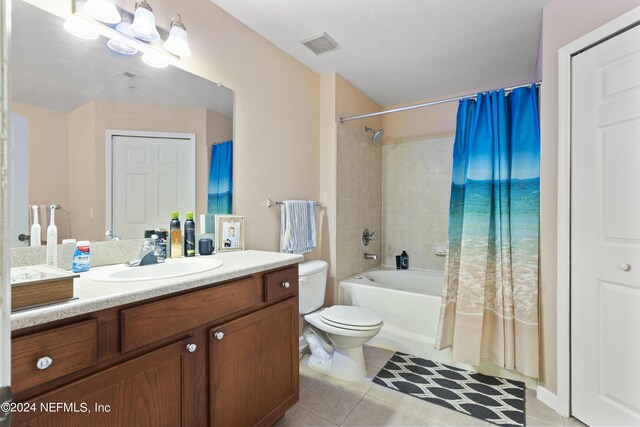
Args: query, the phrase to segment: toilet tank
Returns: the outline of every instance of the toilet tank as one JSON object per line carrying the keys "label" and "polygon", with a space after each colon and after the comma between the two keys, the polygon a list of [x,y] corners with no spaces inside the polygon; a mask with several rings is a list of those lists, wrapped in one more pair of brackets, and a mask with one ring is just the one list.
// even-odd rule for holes
{"label": "toilet tank", "polygon": [[328,267],[327,262],[320,260],[304,262],[299,264],[299,310],[300,314],[307,314],[316,310],[322,306],[324,302]]}

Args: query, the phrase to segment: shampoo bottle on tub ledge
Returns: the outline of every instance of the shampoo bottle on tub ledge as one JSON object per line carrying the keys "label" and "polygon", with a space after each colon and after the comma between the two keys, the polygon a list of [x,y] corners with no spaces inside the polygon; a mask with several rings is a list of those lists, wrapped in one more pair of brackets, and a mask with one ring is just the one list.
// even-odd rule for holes
{"label": "shampoo bottle on tub ledge", "polygon": [[400,254],[401,269],[405,269],[405,270],[409,268],[409,257],[406,251],[403,251],[401,255]]}

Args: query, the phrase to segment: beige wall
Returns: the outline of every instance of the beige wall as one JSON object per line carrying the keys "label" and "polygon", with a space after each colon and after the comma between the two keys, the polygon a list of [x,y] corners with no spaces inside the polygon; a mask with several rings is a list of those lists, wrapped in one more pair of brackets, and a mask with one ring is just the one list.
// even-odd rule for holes
{"label": "beige wall", "polygon": [[542,331],[541,384],[550,391],[555,393],[557,389],[556,327],[557,323],[556,277],[557,211],[557,138],[558,94],[557,53],[558,49],[633,8],[640,5],[640,0],[616,0],[612,1],[590,0],[553,0],[543,9],[542,48],[542,77],[543,81],[540,106],[541,112],[541,216],[540,220],[541,232],[541,305]]}
{"label": "beige wall", "polygon": [[422,139],[383,145],[382,152],[383,246],[383,263],[388,266],[396,267],[395,256],[406,250],[409,256],[410,268],[417,268],[444,271],[445,256],[435,255],[434,243],[446,244],[448,240],[448,217],[451,182],[453,137],[433,139]]}
{"label": "beige wall", "polygon": [[[339,124],[340,116],[344,118],[381,111],[382,107],[369,98],[361,92],[349,82],[336,73],[335,82],[335,88],[336,92],[335,103],[336,107],[335,114],[335,119]],[[376,130],[380,129],[383,125],[382,116],[368,118],[351,121],[343,124],[346,128],[351,129],[363,136],[372,137],[372,132],[366,133],[364,128],[369,127]]]}
{"label": "beige wall", "polygon": [[324,206],[319,217],[319,239],[321,243],[321,258],[329,263],[327,286],[325,294],[325,305],[333,305],[335,299],[334,295],[336,268],[336,228],[335,224],[336,214],[336,187],[337,135],[336,112],[336,73],[321,75],[321,84],[320,101],[321,105],[320,116],[320,151],[319,155],[320,165],[320,198]]}
{"label": "beige wall", "polygon": [[[177,4],[171,0],[154,0],[153,7],[158,23],[169,23],[177,7],[188,30],[192,56],[181,61],[179,67],[215,82],[220,82],[234,91],[234,213],[245,215],[246,233],[245,246],[254,249],[279,250],[279,209],[266,207],[267,198],[282,200],[298,198],[319,200],[320,76],[285,53],[208,0],[194,0]],[[71,11],[71,2],[67,0],[28,0],[33,4],[62,16]],[[117,5],[130,9],[134,3],[118,0]],[[310,254],[311,258],[319,256],[320,249]]]}
{"label": "beige wall", "polygon": [[[42,205],[58,204],[62,207],[56,213],[56,223],[59,241],[71,237],[70,231],[69,194],[67,175],[68,168],[67,127],[66,114],[54,110],[13,102],[10,106],[10,111],[28,118],[29,170],[29,204]],[[44,231],[42,238],[46,237],[46,228],[48,224],[41,224]]]}
{"label": "beige wall", "polygon": [[[389,114],[382,116],[382,125],[385,130],[385,141],[402,141],[419,139],[424,138],[433,138],[455,135],[456,118],[458,102],[451,102],[433,106]],[[428,102],[432,99],[422,100],[409,104],[402,104],[385,107],[385,109],[391,109]],[[455,93],[450,96],[456,96]]]}

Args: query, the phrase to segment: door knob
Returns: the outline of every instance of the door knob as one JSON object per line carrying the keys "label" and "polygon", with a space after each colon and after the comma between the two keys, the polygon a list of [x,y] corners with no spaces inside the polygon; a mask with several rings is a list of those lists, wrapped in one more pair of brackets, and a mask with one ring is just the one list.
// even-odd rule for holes
{"label": "door knob", "polygon": [[186,345],[186,347],[187,351],[191,353],[195,352],[197,348],[197,345],[193,343],[190,343]]}
{"label": "door knob", "polygon": [[221,331],[219,331],[214,333],[214,337],[218,340],[222,340],[224,336],[224,333]]}
{"label": "door knob", "polygon": [[283,281],[285,282],[282,282],[281,286],[285,288],[286,289],[290,288],[290,283],[287,281]]}
{"label": "door knob", "polygon": [[623,262],[619,264],[618,265],[619,269],[621,269],[623,271],[629,271],[631,268],[630,264],[626,263],[627,262]]}

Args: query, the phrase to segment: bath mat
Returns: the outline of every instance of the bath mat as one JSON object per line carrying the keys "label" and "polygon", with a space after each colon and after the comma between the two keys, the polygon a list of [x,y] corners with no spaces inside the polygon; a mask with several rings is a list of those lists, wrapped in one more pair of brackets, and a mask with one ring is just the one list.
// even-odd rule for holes
{"label": "bath mat", "polygon": [[464,370],[399,352],[397,351],[372,381],[389,388],[491,423],[495,425],[521,427],[525,425],[525,387],[523,382],[488,376],[474,372]]}

